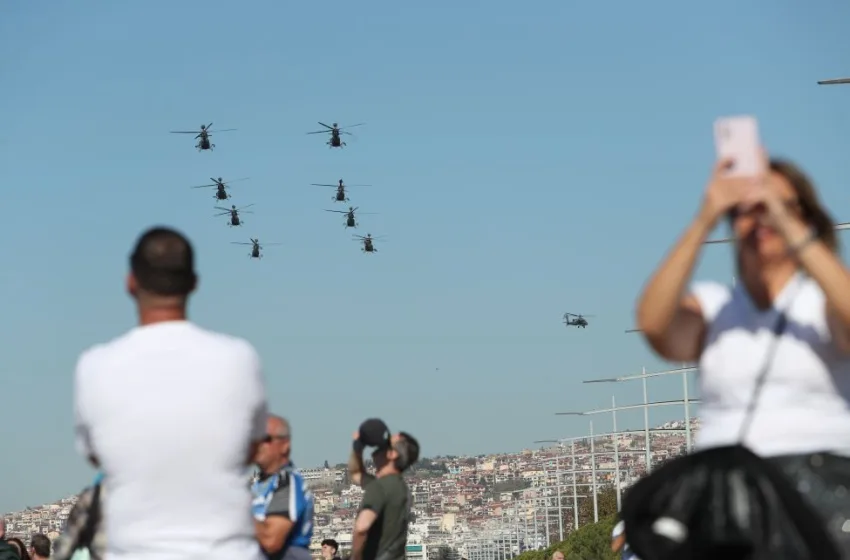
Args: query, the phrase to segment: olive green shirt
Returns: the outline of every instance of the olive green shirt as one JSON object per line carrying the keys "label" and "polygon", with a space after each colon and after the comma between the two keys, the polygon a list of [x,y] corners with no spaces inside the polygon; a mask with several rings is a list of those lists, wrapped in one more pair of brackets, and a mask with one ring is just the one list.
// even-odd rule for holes
{"label": "olive green shirt", "polygon": [[412,502],[410,491],[402,476],[397,473],[377,478],[364,474],[362,484],[364,491],[360,510],[370,509],[378,515],[368,532],[363,553],[363,560],[404,560],[405,556],[408,527]]}

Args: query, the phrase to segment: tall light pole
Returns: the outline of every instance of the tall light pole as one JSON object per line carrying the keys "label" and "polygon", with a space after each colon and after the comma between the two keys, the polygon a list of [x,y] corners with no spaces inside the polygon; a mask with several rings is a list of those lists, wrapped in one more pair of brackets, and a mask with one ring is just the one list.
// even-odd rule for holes
{"label": "tall light pole", "polygon": [[[641,374],[611,378],[596,379],[583,381],[583,383],[615,383],[641,379],[643,387],[644,404],[638,407],[644,407],[644,425],[646,433],[647,451],[647,457],[649,457],[649,430],[648,407],[665,406],[680,404],[684,405],[686,438],[686,446],[689,453],[692,448],[692,439],[690,431],[690,403],[698,404],[700,399],[689,399],[688,374],[697,370],[696,366],[687,366],[663,371],[647,373],[644,367]],[[683,378],[683,399],[675,401],[663,401],[655,403],[648,402],[647,378],[669,375],[681,374]],[[648,470],[651,463],[647,463]],[[618,411],[620,408],[615,407]]]}

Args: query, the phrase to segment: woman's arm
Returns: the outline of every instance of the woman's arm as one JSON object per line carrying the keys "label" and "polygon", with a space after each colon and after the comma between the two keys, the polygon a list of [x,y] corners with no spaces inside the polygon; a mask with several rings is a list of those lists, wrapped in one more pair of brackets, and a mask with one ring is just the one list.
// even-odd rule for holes
{"label": "woman's arm", "polygon": [[650,279],[639,300],[637,310],[637,325],[653,349],[666,359],[678,361],[696,361],[700,353],[705,330],[703,317],[698,301],[692,296],[683,294],[694,268],[703,243],[713,228],[713,222],[700,214],[690,225],[666,258]]}
{"label": "woman's arm", "polygon": [[795,253],[797,260],[811,278],[816,281],[825,295],[827,308],[827,316],[832,337],[838,348],[845,352],[850,352],[850,274],[838,257],[819,239],[810,240],[811,232],[804,222],[789,214],[778,217],[779,228],[788,245]]}
{"label": "woman's arm", "polygon": [[683,293],[691,276],[703,243],[721,217],[745,198],[762,177],[744,178],[729,178],[725,173],[731,164],[731,160],[722,160],[716,165],[699,212],[668,256],[652,276],[638,302],[637,311],[637,325],[655,351],[668,360],[683,361],[696,361],[701,352],[705,330],[703,311],[695,297]]}

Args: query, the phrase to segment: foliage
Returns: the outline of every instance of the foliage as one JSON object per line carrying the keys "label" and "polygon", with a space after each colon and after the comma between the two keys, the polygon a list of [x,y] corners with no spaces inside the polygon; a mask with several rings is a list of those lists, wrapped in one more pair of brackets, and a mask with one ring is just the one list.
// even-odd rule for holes
{"label": "foliage", "polygon": [[496,483],[491,487],[489,489],[492,494],[497,495],[504,492],[512,492],[522,490],[530,487],[530,480],[519,478]]}
{"label": "foliage", "polygon": [[554,544],[543,550],[525,551],[514,560],[551,560],[552,554],[559,550],[564,553],[565,560],[615,560],[619,557],[610,550],[611,534],[617,519],[616,488],[612,485],[601,488],[597,494],[599,522],[593,524],[593,503],[592,498],[580,498],[579,503],[579,529],[573,532],[563,541]]}
{"label": "foliage", "polygon": [[[604,518],[617,513],[616,488],[612,485],[600,488],[597,493],[598,517],[600,521]],[[594,523],[593,502],[592,497],[579,499],[579,527]]]}
{"label": "foliage", "polygon": [[600,522],[582,526],[565,540],[542,550],[527,551],[518,556],[513,560],[550,560],[555,551],[562,551],[566,560],[617,560],[619,556],[611,551],[611,535],[617,519],[615,514],[604,518],[600,518]]}

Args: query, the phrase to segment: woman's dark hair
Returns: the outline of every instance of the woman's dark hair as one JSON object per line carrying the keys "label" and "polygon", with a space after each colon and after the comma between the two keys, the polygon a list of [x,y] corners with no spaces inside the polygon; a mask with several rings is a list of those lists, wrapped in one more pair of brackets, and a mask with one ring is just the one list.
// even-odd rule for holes
{"label": "woman's dark hair", "polygon": [[803,170],[790,161],[782,159],[770,159],[770,169],[785,178],[793,188],[798,198],[804,221],[813,228],[822,242],[834,252],[838,252],[839,245],[833,220],[821,203],[819,199],[813,183]]}
{"label": "woman's dark hair", "polygon": [[20,556],[19,554],[21,560],[31,560],[27,547],[24,544],[22,540],[16,537],[12,537],[5,540],[9,543],[14,543],[20,551]]}

